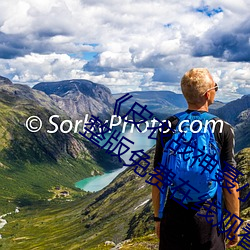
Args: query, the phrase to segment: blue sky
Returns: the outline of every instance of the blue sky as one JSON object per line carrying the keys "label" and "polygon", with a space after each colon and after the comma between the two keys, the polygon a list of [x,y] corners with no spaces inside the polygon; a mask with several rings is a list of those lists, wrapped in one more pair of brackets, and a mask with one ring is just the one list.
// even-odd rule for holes
{"label": "blue sky", "polygon": [[169,90],[180,93],[180,79],[187,70],[194,67],[207,67],[220,87],[218,93],[218,100],[229,101],[250,93],[250,2],[246,0],[231,1],[233,0],[222,1],[218,0],[204,1],[144,0],[131,1],[105,0],[100,1],[90,0],[9,0],[0,2],[0,75],[10,78],[15,83],[27,84],[31,86],[42,81],[53,81],[77,78],[86,79],[103,84],[110,88],[113,93],[147,90]]}

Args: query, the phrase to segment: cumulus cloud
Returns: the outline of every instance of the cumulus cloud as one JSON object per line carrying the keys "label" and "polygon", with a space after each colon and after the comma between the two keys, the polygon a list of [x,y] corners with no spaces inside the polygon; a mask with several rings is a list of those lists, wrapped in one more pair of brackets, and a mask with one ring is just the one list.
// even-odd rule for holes
{"label": "cumulus cloud", "polygon": [[134,90],[169,90],[180,91],[179,85],[180,79],[187,70],[193,67],[207,67],[219,83],[221,91],[225,91],[229,96],[218,93],[218,97],[226,99],[234,98],[249,93],[249,72],[250,44],[249,40],[250,32],[249,11],[250,3],[246,0],[233,1],[211,0],[195,0],[180,2],[173,0],[166,1],[162,0],[140,0],[132,2],[128,0],[120,1],[114,0],[104,1],[88,0],[11,0],[0,2],[0,48],[1,74],[11,78],[15,82],[27,83],[32,84],[36,82],[50,80],[59,80],[73,78],[83,78],[107,85],[114,92],[124,92]]}
{"label": "cumulus cloud", "polygon": [[224,59],[227,61],[246,62],[250,62],[250,39],[249,41],[250,33],[250,14],[248,19],[243,21],[238,24],[238,26],[232,29],[223,31],[222,27],[218,26],[211,31],[209,31],[205,34],[201,38],[197,40],[196,45],[193,49],[193,55],[198,57],[203,56],[211,55],[215,57]]}
{"label": "cumulus cloud", "polygon": [[7,60],[0,59],[0,62],[2,66],[1,69],[2,74],[6,75],[10,75],[14,83],[22,83],[27,84],[31,86],[38,82],[43,81],[55,81],[65,79],[74,78],[74,71],[82,68],[82,65],[86,63],[86,61],[70,57],[69,55],[65,54],[58,54],[54,53],[46,55],[42,55],[34,53],[29,54],[31,55],[25,55],[24,57],[20,57],[6,61]]}

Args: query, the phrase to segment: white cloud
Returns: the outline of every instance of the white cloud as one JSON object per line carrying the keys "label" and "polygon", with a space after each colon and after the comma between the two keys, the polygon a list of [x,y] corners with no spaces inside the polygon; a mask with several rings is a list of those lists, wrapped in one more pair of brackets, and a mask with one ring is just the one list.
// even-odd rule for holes
{"label": "white cloud", "polygon": [[[114,92],[125,92],[131,90],[172,90],[179,91],[179,81],[182,75],[189,69],[193,67],[207,67],[218,81],[220,85],[220,89],[227,93],[227,99],[234,98],[248,92],[249,88],[249,62],[234,62],[229,58],[234,58],[232,54],[236,52],[225,47],[218,38],[221,34],[232,33],[236,35],[244,20],[248,20],[250,3],[246,0],[232,1],[213,0],[209,1],[195,0],[180,2],[173,0],[166,1],[162,0],[151,1],[147,0],[130,1],[106,0],[99,1],[93,0],[11,0],[0,2],[0,48],[1,61],[1,74],[10,77],[16,82],[27,83],[31,84],[35,82],[67,79],[72,78],[84,78],[107,85]],[[85,51],[92,52],[97,52],[98,56],[88,63],[82,58]],[[226,95],[218,93],[218,97],[225,98]],[[216,14],[219,7],[223,10]],[[192,55],[198,50],[196,57]],[[241,54],[236,58],[243,58]],[[242,38],[238,37],[235,42]],[[218,51],[222,54],[217,55]],[[203,51],[203,55],[199,54]]]}
{"label": "white cloud", "polygon": [[8,63],[2,59],[0,61],[3,66],[2,73],[8,75],[12,75],[11,79],[15,83],[25,83],[31,85],[38,82],[45,81],[56,81],[64,79],[68,79],[72,77],[72,72],[76,69],[80,70],[86,61],[78,59],[72,58],[66,54],[58,54],[54,53],[47,55],[42,55],[33,53],[23,57],[19,57],[15,59],[8,60]]}

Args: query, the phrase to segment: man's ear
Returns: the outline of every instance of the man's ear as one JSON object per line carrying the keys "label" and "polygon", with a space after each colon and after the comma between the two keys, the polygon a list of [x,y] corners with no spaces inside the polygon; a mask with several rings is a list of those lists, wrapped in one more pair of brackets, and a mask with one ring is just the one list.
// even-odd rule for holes
{"label": "man's ear", "polygon": [[204,96],[207,101],[210,97],[210,94],[209,91],[205,93]]}

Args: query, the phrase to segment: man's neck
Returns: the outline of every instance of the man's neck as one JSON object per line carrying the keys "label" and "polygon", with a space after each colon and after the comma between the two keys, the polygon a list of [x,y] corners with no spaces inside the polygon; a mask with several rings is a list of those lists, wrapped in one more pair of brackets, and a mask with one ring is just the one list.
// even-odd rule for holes
{"label": "man's neck", "polygon": [[204,105],[200,105],[192,104],[188,103],[188,109],[191,110],[204,111],[208,112],[208,105],[206,102]]}

